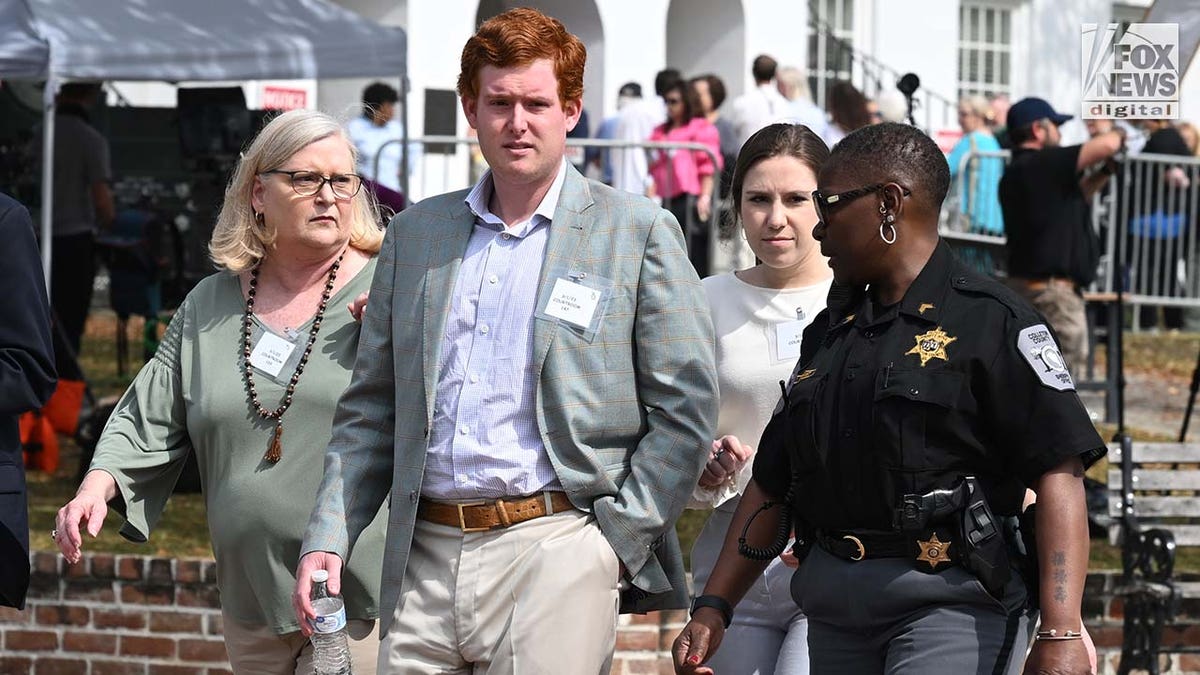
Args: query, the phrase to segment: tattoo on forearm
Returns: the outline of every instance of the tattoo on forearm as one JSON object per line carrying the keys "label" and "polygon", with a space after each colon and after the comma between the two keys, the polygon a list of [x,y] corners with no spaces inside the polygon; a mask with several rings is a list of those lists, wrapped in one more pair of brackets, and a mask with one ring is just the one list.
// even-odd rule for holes
{"label": "tattoo on forearm", "polygon": [[1060,604],[1065,604],[1067,600],[1067,593],[1066,586],[1068,579],[1068,574],[1066,568],[1066,554],[1062,551],[1055,551],[1052,555],[1052,574],[1054,581],[1054,587],[1053,596],[1054,600]]}

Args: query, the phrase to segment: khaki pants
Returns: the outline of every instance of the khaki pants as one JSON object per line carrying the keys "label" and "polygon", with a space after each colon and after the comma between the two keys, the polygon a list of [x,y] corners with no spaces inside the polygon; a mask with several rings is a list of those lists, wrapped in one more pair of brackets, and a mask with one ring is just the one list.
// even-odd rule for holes
{"label": "khaki pants", "polygon": [[469,533],[418,519],[394,617],[380,647],[378,671],[389,675],[469,673],[536,675],[541,673],[595,675],[610,670],[619,604],[617,556],[590,515],[572,510],[520,523],[508,528]]}
{"label": "khaki pants", "polygon": [[[311,675],[314,671],[312,659],[312,643],[298,631],[284,634],[277,634],[265,626],[249,626],[239,623],[227,616],[223,616],[224,637],[231,668],[236,675]],[[379,636],[377,621],[347,620],[347,631],[354,675],[375,675]]]}
{"label": "khaki pants", "polygon": [[1086,304],[1082,296],[1072,288],[1064,284],[1049,284],[1041,288],[1033,287],[1014,279],[1009,285],[1027,299],[1046,319],[1058,337],[1060,350],[1076,385],[1087,375],[1086,366],[1089,349],[1087,329]]}

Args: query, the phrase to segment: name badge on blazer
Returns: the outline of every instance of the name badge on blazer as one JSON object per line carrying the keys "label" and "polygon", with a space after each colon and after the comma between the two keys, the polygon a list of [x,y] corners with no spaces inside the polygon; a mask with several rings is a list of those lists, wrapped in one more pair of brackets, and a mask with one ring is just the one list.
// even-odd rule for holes
{"label": "name badge on blazer", "polygon": [[613,293],[614,281],[579,270],[552,270],[540,292],[535,317],[555,322],[571,330],[590,343],[598,332]]}

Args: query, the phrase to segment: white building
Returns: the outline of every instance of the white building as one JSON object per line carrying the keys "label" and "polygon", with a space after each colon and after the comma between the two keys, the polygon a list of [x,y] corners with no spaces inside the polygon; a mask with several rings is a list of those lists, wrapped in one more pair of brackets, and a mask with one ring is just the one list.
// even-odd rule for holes
{"label": "white building", "polygon": [[[849,79],[871,96],[893,85],[900,74],[914,72],[921,78],[915,122],[931,131],[957,128],[955,107],[962,93],[1008,93],[1013,100],[1029,95],[1042,96],[1063,112],[1080,115],[1081,24],[1141,20],[1153,0],[771,0],[334,0],[378,22],[405,27],[408,34],[409,89],[407,123],[413,137],[435,132],[466,136],[468,125],[452,96],[462,47],[480,21],[517,5],[533,6],[560,19],[588,48],[584,104],[593,128],[614,111],[617,90],[624,82],[637,81],[650,96],[655,72],[674,66],[688,76],[711,72],[725,80],[730,101],[753,84],[748,65],[757,54],[770,54],[782,64],[807,68],[818,100],[823,97],[823,79]],[[461,150],[455,158],[425,157],[423,186],[413,186],[414,197],[459,185],[467,153]],[[339,114],[353,114],[366,79],[316,82],[315,106]],[[1181,90],[1182,118],[1200,122],[1200,65],[1187,71]],[[1083,139],[1083,125],[1076,120],[1063,129],[1066,141]],[[265,83],[248,86],[247,102],[262,101]]]}
{"label": "white building", "polygon": [[[409,37],[409,127],[414,135],[425,133],[425,97],[430,90],[453,90],[462,46],[480,21],[516,5],[532,6],[558,18],[589,47],[584,104],[593,127],[615,110],[616,92],[624,82],[637,81],[649,95],[656,71],[671,66],[690,76],[712,71],[725,81],[730,100],[753,84],[748,65],[757,54],[770,54],[782,64],[808,68],[811,82],[821,76],[848,78],[870,95],[879,87],[892,87],[898,74],[913,72],[921,78],[916,122],[932,131],[957,127],[954,104],[963,93],[1008,93],[1014,100],[1030,94],[1046,98],[1058,109],[1079,116],[1081,24],[1141,20],[1152,0],[866,0],[439,0],[336,0],[341,4],[383,23],[406,27]],[[320,106],[338,111],[354,101],[363,83],[343,81],[319,84],[317,98]],[[1182,90],[1182,118],[1200,121],[1200,68],[1189,71]],[[1063,129],[1067,139],[1083,137],[1082,123]],[[463,136],[468,128],[459,110],[455,130]]]}

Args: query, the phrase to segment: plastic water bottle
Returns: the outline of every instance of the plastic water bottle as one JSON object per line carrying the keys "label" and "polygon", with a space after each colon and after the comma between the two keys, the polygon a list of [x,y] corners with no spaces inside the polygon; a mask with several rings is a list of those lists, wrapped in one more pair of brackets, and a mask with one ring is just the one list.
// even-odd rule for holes
{"label": "plastic water bottle", "polygon": [[328,574],[327,570],[315,570],[312,575],[312,590],[310,595],[316,616],[312,623],[313,664],[316,675],[352,675],[351,661],[345,628],[346,622],[344,602],[340,597],[330,595],[327,588]]}

